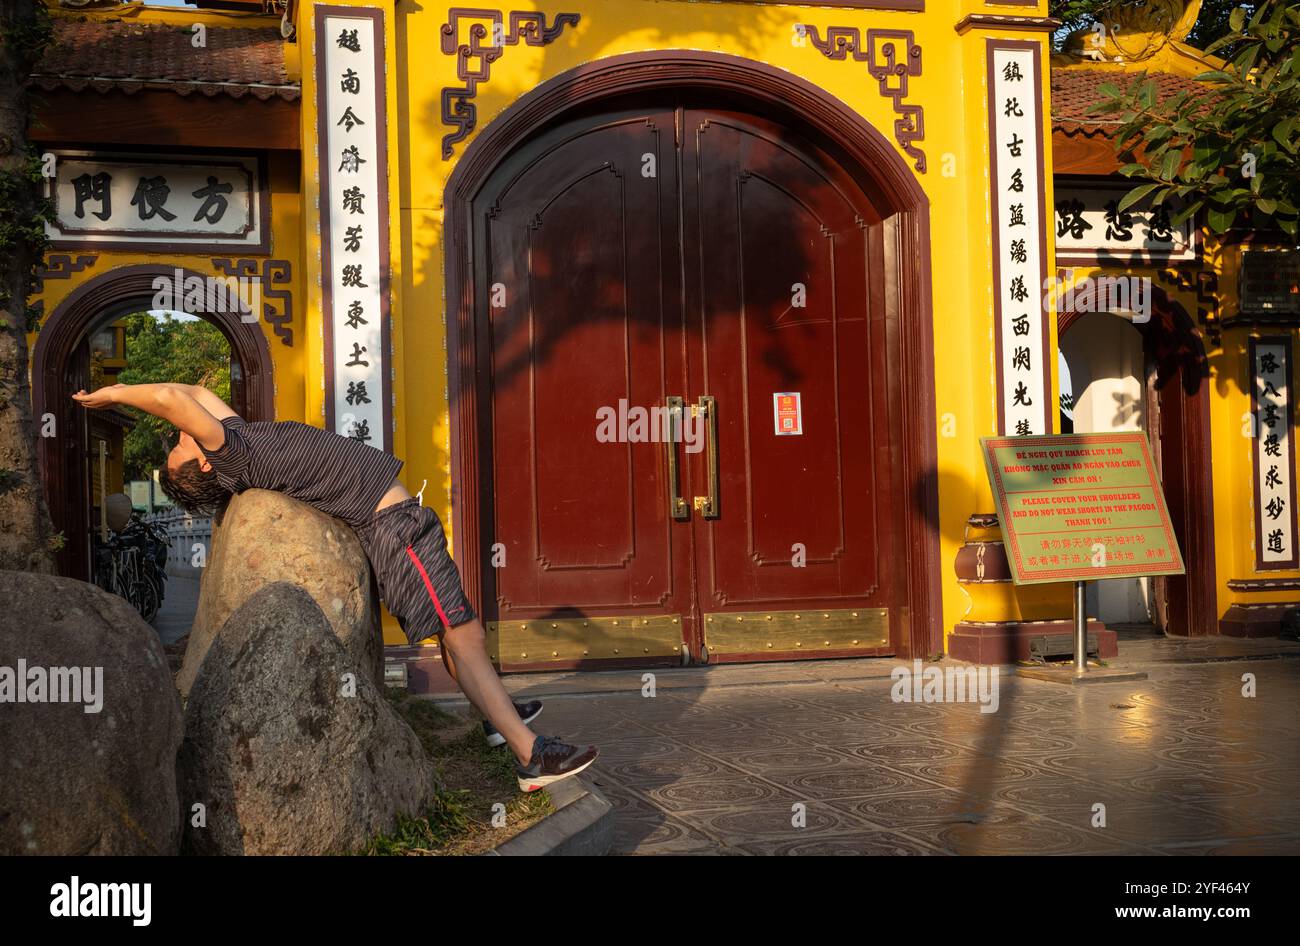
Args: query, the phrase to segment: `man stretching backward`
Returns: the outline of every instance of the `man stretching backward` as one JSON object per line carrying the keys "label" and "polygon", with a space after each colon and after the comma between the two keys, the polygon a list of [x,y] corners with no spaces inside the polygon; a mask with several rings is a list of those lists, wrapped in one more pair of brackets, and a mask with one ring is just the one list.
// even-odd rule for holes
{"label": "man stretching backward", "polygon": [[413,644],[437,634],[449,671],[470,702],[487,718],[484,728],[492,744],[508,744],[515,757],[520,790],[533,791],[585,770],[599,755],[595,747],[580,749],[556,738],[536,735],[527,726],[540,712],[540,703],[513,704],[487,655],[484,629],[465,596],[438,515],[413,498],[396,477],[404,461],[356,440],[294,421],[247,423],[216,395],[202,387],[173,383],[107,386],[89,394],[83,390],[72,397],[85,408],[102,409],[117,404],[135,407],[174,424],[181,433],[159,476],[164,492],[180,507],[192,513],[218,514],[233,495],[252,488],[280,491],[348,524],[355,531],[377,578],[381,598]]}

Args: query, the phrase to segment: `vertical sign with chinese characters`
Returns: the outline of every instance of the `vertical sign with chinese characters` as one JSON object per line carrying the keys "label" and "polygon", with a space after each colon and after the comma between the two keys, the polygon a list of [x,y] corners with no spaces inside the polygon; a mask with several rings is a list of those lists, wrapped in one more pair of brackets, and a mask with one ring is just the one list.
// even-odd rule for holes
{"label": "vertical sign with chinese characters", "polygon": [[390,400],[391,384],[386,364],[389,341],[389,227],[383,10],[364,7],[319,6],[315,7],[322,288],[324,328],[326,424],[332,430],[382,449],[391,449]]}
{"label": "vertical sign with chinese characters", "polygon": [[1041,48],[1037,42],[989,40],[987,46],[990,170],[995,330],[999,432],[1016,436],[1050,434],[1053,410],[1050,393],[1049,336],[1043,301],[1046,276],[1045,193],[1042,119]]}
{"label": "vertical sign with chinese characters", "polygon": [[1298,563],[1296,543],[1296,497],[1293,428],[1291,343],[1289,337],[1250,338],[1252,401],[1255,435],[1253,444],[1256,568],[1260,570],[1296,568]]}

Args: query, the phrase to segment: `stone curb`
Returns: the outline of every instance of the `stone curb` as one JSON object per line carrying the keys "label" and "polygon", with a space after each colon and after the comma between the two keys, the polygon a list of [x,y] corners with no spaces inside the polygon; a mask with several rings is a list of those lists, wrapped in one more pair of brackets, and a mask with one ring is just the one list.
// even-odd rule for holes
{"label": "stone curb", "polygon": [[558,783],[548,791],[556,810],[529,828],[490,851],[484,856],[599,856],[607,853],[613,841],[613,807],[597,790],[576,776]]}

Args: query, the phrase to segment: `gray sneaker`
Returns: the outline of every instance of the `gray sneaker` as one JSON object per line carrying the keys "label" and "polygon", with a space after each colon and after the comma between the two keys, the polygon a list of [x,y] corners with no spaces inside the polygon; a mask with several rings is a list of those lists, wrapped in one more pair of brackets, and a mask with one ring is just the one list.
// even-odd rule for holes
{"label": "gray sneaker", "polygon": [[529,766],[515,765],[520,789],[524,792],[533,792],[575,775],[590,766],[598,756],[598,750],[593,745],[582,749],[565,743],[556,737],[537,736]]}
{"label": "gray sneaker", "polygon": [[[540,701],[535,700],[527,703],[512,702],[515,709],[524,724],[529,724],[539,716],[542,710],[542,705]],[[485,720],[481,723],[488,746],[497,747],[504,745],[506,740],[489,721]]]}

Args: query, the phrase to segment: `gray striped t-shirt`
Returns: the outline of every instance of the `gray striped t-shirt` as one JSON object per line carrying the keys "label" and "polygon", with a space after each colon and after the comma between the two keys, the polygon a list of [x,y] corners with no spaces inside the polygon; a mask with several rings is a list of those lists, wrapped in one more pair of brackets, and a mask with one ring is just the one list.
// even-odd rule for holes
{"label": "gray striped t-shirt", "polygon": [[235,493],[254,488],[278,491],[356,527],[369,521],[377,505],[404,464],[402,460],[365,443],[295,421],[249,423],[236,415],[222,419],[226,439],[220,449],[204,452],[221,484]]}

